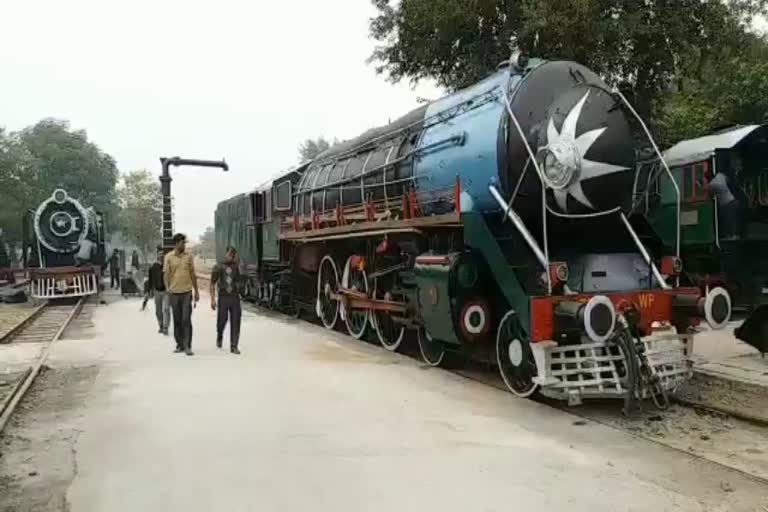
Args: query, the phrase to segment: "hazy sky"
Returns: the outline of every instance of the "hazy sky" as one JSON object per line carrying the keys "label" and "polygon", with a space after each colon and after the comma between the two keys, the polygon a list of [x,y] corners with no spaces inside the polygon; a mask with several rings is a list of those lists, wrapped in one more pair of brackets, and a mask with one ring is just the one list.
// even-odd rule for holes
{"label": "hazy sky", "polygon": [[428,83],[414,90],[406,83],[394,87],[365,62],[375,44],[368,37],[368,19],[376,13],[368,0],[220,0],[216,2],[187,0],[133,0],[129,2],[106,0],[4,0],[0,24],[2,75],[0,82],[0,125],[14,131],[48,116],[69,120],[74,128],[86,128],[90,138],[115,157],[122,172],[142,167],[159,174],[159,157],[179,155],[188,158],[227,159],[231,173],[210,169],[183,168],[173,171],[176,220],[175,228],[196,237],[212,222],[216,202],[251,188],[297,161],[297,145],[306,138],[318,136],[348,138],[417,107],[416,96],[437,97],[440,93]]}
{"label": "hazy sky", "polygon": [[368,37],[368,20],[375,12],[368,0],[219,0],[215,2],[191,0],[3,0],[0,21],[2,76],[0,83],[0,125],[14,131],[49,116],[70,120],[73,127],[86,129],[93,140],[116,158],[122,172],[142,167],[158,174],[160,155],[212,159],[226,158],[232,171],[226,174],[210,169],[183,168],[174,172],[173,192],[176,200],[176,228],[196,238],[213,220],[213,211],[220,200],[252,188],[279,171],[296,163],[298,144],[306,138],[318,136],[348,138],[415,108],[417,95],[433,98],[441,94],[427,83],[413,92],[407,83],[392,87],[365,62],[374,45]]}

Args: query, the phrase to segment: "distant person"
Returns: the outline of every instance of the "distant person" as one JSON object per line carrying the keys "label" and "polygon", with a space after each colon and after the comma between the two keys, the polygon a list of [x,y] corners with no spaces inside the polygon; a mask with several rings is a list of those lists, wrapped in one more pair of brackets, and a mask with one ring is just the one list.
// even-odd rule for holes
{"label": "distant person", "polygon": [[139,255],[137,250],[133,250],[131,260],[131,265],[135,274],[136,273],[140,270],[140,264]]}
{"label": "distant person", "polygon": [[173,236],[174,250],[165,255],[163,270],[164,281],[169,297],[170,308],[173,316],[174,336],[176,343],[175,353],[185,352],[188,356],[194,355],[191,349],[192,341],[192,323],[191,319],[193,304],[199,302],[199,294],[192,255],[186,251],[186,236],[179,233]]}
{"label": "distant person", "polygon": [[[222,348],[223,333],[228,321],[230,325],[230,351],[234,354],[241,354],[238,348],[242,313],[240,298],[240,282],[239,261],[236,249],[230,245],[226,250],[223,263],[214,265],[211,275],[210,287],[211,307],[215,311],[218,306],[217,321],[217,335],[216,342],[217,348]],[[218,304],[216,299],[218,294]]]}
{"label": "distant person", "polygon": [[163,276],[163,261],[164,256],[161,250],[157,252],[157,261],[150,266],[148,273],[148,293],[154,296],[155,311],[160,333],[168,336],[168,332],[170,321],[170,308],[169,299]]}
{"label": "distant person", "polygon": [[110,275],[110,288],[115,289],[120,287],[120,261],[118,249],[114,249],[109,261]]}
{"label": "distant person", "polygon": [[720,240],[737,240],[742,238],[747,216],[747,201],[743,194],[735,182],[735,178],[725,172],[718,172],[708,184],[709,189],[716,198],[718,204]]}

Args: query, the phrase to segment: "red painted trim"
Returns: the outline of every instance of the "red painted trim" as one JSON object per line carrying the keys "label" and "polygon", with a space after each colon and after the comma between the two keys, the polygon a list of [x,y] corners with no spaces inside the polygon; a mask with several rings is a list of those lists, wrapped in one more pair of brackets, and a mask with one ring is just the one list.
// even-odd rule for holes
{"label": "red painted trim", "polygon": [[663,256],[661,260],[660,268],[661,274],[669,276],[676,275],[674,268],[676,259],[678,259],[674,256]]}
{"label": "red painted trim", "polygon": [[[701,296],[701,291],[696,288],[680,288],[672,290],[641,290],[630,292],[604,294],[612,301],[618,312],[624,308],[632,306],[640,312],[639,328],[643,332],[650,332],[652,322],[672,322],[673,316],[672,306],[674,297],[680,295],[690,295]],[[535,342],[553,339],[554,333],[554,308],[560,302],[565,301],[588,302],[594,295],[585,295],[538,297],[533,297],[530,304],[531,324],[531,340]]]}
{"label": "red painted trim", "polygon": [[461,214],[461,205],[460,201],[461,195],[461,183],[460,178],[457,174],[454,190],[454,197],[455,209],[457,214]]}
{"label": "red painted trim", "polygon": [[369,196],[365,206],[366,215],[366,219],[370,222],[374,221],[375,219],[375,206],[373,203],[372,198],[373,197]]}

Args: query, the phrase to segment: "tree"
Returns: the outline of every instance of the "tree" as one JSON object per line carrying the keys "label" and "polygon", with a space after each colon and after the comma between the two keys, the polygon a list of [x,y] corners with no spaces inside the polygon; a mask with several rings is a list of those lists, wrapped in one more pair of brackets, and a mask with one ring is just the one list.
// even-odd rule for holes
{"label": "tree", "polygon": [[119,193],[122,210],[120,220],[121,229],[128,240],[132,242],[142,251],[145,261],[154,247],[160,244],[161,232],[161,220],[162,202],[160,186],[157,180],[146,170],[138,170],[124,175]]}
{"label": "tree", "polygon": [[[298,150],[299,152],[300,162],[306,162],[315,158],[324,151],[330,148],[332,144],[321,136],[316,139],[307,139],[300,145]],[[334,138],[333,144],[339,142]]]}
{"label": "tree", "polygon": [[67,122],[50,119],[46,119],[19,132],[8,133],[0,129],[0,224],[5,230],[8,242],[14,247],[22,238],[22,217],[27,210],[34,209],[57,188],[64,188],[71,196],[80,200],[86,207],[92,206],[106,215],[108,222],[117,213],[116,188],[118,173],[114,159],[89,140],[85,131],[71,131]]}
{"label": "tree", "polygon": [[661,96],[657,102],[655,113],[656,126],[659,140],[668,145],[683,139],[701,136],[717,128],[734,124],[748,124],[765,122],[768,117],[768,43],[757,36],[748,34],[738,45],[734,44],[711,54],[699,69],[680,79],[676,88]]}
{"label": "tree", "polygon": [[510,55],[509,41],[513,35],[531,55],[542,58],[571,59],[586,65],[602,75],[610,83],[621,87],[646,119],[651,116],[655,97],[686,72],[702,69],[702,64],[722,48],[740,43],[753,16],[766,10],[766,0],[652,0],[632,2],[617,0],[403,0],[396,4],[390,0],[372,0],[379,14],[370,21],[370,34],[379,43],[370,58],[378,72],[387,74],[391,80],[432,78],[449,89],[458,89],[483,78]]}
{"label": "tree", "polygon": [[87,207],[93,207],[106,215],[107,219],[114,218],[118,211],[117,196],[118,170],[114,159],[89,140],[84,130],[70,130],[68,122],[52,119],[44,119],[33,126],[23,130],[17,135],[18,141],[28,153],[32,163],[24,176],[33,192],[32,203],[33,207],[51,194],[55,188],[63,188]]}
{"label": "tree", "polygon": [[216,255],[215,236],[215,228],[208,226],[200,237],[200,242],[197,249],[200,256],[206,259],[215,259]]}
{"label": "tree", "polygon": [[35,201],[38,196],[32,186],[32,181],[35,171],[31,156],[16,135],[7,133],[0,128],[0,226],[4,231],[7,242],[13,247],[22,239],[22,219],[25,211],[37,205]]}

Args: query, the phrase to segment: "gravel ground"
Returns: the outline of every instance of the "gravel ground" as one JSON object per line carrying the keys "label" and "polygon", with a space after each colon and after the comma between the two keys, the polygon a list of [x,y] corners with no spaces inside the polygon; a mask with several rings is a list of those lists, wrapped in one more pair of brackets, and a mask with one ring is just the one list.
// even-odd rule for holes
{"label": "gravel ground", "polygon": [[74,450],[76,439],[79,433],[77,413],[86,397],[98,372],[96,367],[61,370],[44,369],[38,377],[15,412],[0,441],[0,512],[55,512],[67,510],[65,500],[66,490],[76,473],[75,454]]}
{"label": "gravel ground", "polygon": [[[63,365],[59,369],[44,366],[14,413],[0,438],[0,512],[55,512],[68,510],[66,499],[66,491],[77,472],[75,456],[75,444],[80,431],[78,424],[84,403],[98,373],[98,369],[95,365],[82,367]],[[67,328],[58,342],[66,344],[68,339],[85,340],[93,337],[94,327],[92,316],[94,309],[99,306],[93,301],[84,306],[80,314]],[[11,389],[23,372],[10,372],[0,375],[0,402]]]}
{"label": "gravel ground", "polygon": [[29,302],[25,303],[19,304],[0,304],[0,338],[33,313],[36,307]]}

